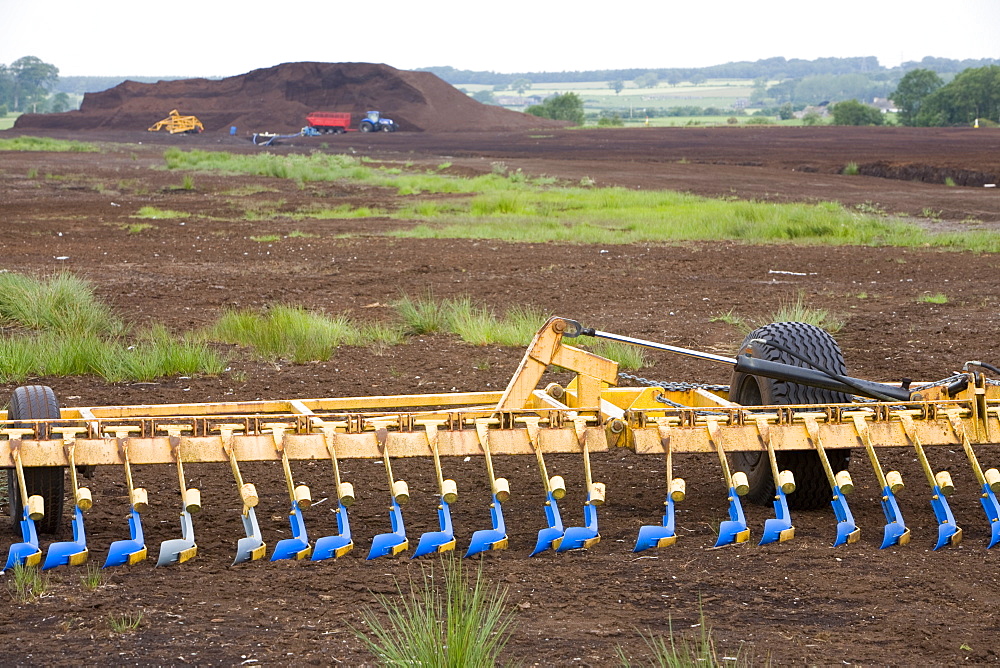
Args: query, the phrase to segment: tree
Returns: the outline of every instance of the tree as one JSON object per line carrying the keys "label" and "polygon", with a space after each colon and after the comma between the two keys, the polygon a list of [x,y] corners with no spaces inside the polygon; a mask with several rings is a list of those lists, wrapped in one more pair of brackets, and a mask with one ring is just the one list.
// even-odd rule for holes
{"label": "tree", "polygon": [[933,126],[971,124],[977,118],[993,120],[1000,119],[1000,66],[992,65],[986,67],[965,69],[950,82],[924,98],[916,118],[915,125],[922,126]]}
{"label": "tree", "polygon": [[650,71],[637,77],[634,80],[635,85],[640,88],[655,88],[659,83],[660,79],[658,74],[654,71]]}
{"label": "tree", "polygon": [[907,126],[917,125],[917,121],[921,108],[927,97],[943,86],[943,81],[934,71],[923,69],[915,69],[906,73],[890,96],[899,111],[898,118],[901,124]]}
{"label": "tree", "polygon": [[794,109],[792,103],[784,103],[779,109],[778,115],[781,120],[791,120],[794,116]]}
{"label": "tree", "polygon": [[803,125],[808,126],[813,126],[817,125],[822,124],[822,119],[820,115],[815,111],[809,111],[802,117]]}
{"label": "tree", "polygon": [[13,107],[17,111],[23,110],[29,104],[45,97],[48,91],[58,80],[58,68],[53,65],[45,63],[35,56],[25,56],[13,62],[8,68],[13,80]]}
{"label": "tree", "polygon": [[583,125],[584,121],[583,101],[576,93],[566,93],[552,96],[547,99],[541,104],[528,107],[526,113],[551,119],[571,121],[576,125]]}
{"label": "tree", "polygon": [[852,99],[831,105],[832,121],[833,125],[860,126],[879,126],[884,125],[884,118],[881,112],[875,108]]}
{"label": "tree", "polygon": [[481,90],[474,93],[471,97],[475,100],[484,104],[496,104],[496,101],[493,92],[489,90]]}
{"label": "tree", "polygon": [[531,81],[526,78],[519,78],[511,83],[510,88],[517,91],[518,95],[523,96],[526,91],[531,89],[532,85]]}
{"label": "tree", "polygon": [[624,81],[620,79],[616,79],[608,82],[608,87],[613,90],[614,90],[616,95],[621,93],[620,92],[624,89],[625,85]]}

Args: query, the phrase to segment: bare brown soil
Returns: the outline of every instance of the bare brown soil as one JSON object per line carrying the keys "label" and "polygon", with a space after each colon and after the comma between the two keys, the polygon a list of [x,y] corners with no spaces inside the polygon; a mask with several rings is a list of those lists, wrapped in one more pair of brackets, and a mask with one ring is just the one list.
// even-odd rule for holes
{"label": "bare brown soil", "polygon": [[[1000,364],[997,256],[926,249],[751,246],[729,243],[586,246],[388,239],[379,234],[403,224],[397,221],[247,221],[244,208],[278,201],[286,211],[317,201],[391,207],[399,198],[385,191],[343,184],[296,184],[275,179],[195,174],[193,190],[181,190],[182,175],[161,169],[163,146],[251,151],[248,142],[219,133],[184,138],[142,133],[49,131],[52,136],[127,143],[98,154],[0,153],[1,269],[22,272],[70,271],[88,277],[119,315],[135,323],[161,322],[177,331],[208,324],[224,309],[288,302],[364,319],[391,320],[398,295],[469,296],[496,309],[529,304],[603,329],[731,355],[741,333],[713,317],[727,312],[761,318],[798,295],[847,319],[838,338],[853,375],[878,380],[942,378],[973,358]],[[858,544],[832,549],[835,520],[830,511],[797,512],[794,541],[762,547],[755,545],[770,508],[747,507],[753,543],[715,550],[712,528],[727,513],[717,460],[690,456],[674,464],[688,482],[688,499],[678,508],[679,542],[669,549],[635,555],[631,551],[639,526],[660,520],[663,463],[621,450],[594,459],[595,476],[608,484],[608,503],[601,511],[602,542],[590,551],[528,558],[537,530],[544,526],[543,495],[532,460],[500,458],[497,472],[512,480],[513,498],[506,506],[511,548],[482,558],[484,576],[507,587],[517,620],[507,656],[526,665],[610,665],[620,648],[639,660],[647,649],[640,634],[694,633],[702,610],[722,654],[781,664],[923,665],[997,661],[998,554],[985,550],[989,530],[962,452],[933,451],[934,464],[951,469],[958,489],[951,503],[966,538],[960,547],[932,552],[935,522],[916,463],[905,453],[885,454],[885,466],[900,468],[910,485],[900,498],[914,540],[904,547],[879,550],[882,520],[875,481],[860,455],[853,465],[857,489],[851,504],[863,536]],[[364,664],[372,659],[350,629],[360,626],[359,609],[421,577],[432,560],[364,559],[372,536],[388,530],[383,473],[377,463],[350,460],[343,465],[359,496],[350,514],[358,547],[337,562],[230,565],[241,530],[234,487],[226,467],[190,466],[190,483],[202,489],[204,509],[195,519],[199,555],[191,562],[158,570],[151,561],[107,572],[107,583],[92,593],[80,587],[81,568],[53,570],[51,591],[34,603],[0,602],[7,664]],[[981,131],[798,129],[638,130],[617,132],[405,133],[286,144],[275,151],[328,150],[450,168],[456,174],[489,172],[493,162],[561,178],[770,201],[835,201],[909,215],[936,212],[930,226],[993,229],[1000,223],[1000,193],[990,188],[839,174],[845,163],[925,166],[924,174],[975,173],[991,184],[1000,172],[1000,134]],[[432,335],[384,350],[343,348],[328,363],[262,363],[237,350],[231,370],[217,378],[167,378],[154,383],[109,384],[94,378],[31,378],[54,387],[65,406],[361,395],[489,389],[504,386],[523,351],[467,345],[448,335]],[[89,483],[97,503],[86,518],[93,563],[102,563],[110,542],[127,536],[122,472],[100,469]],[[453,508],[460,550],[489,520],[485,470],[476,460],[444,462],[463,494]],[[164,540],[178,537],[176,477],[171,467],[142,467],[134,475],[152,496],[145,526],[151,553]],[[404,511],[411,539],[435,526],[433,467],[429,461],[400,461],[396,474],[409,482],[413,499]],[[269,545],[288,535],[284,486],[278,466],[247,465],[245,472],[262,493],[260,520]],[[683,358],[656,356],[640,375],[660,380],[729,382],[728,369]],[[547,462],[570,483],[563,518],[579,522],[582,468],[576,457]],[[137,234],[124,229],[142,205],[201,215],[162,221]],[[320,500],[333,492],[328,466],[301,463],[295,472]],[[306,512],[313,538],[336,530],[329,500]],[[112,633],[108,617],[140,612],[145,616],[134,634]],[[315,235],[262,244],[249,237],[295,230]],[[943,293],[944,304],[922,303],[919,297]],[[992,467],[999,453],[983,448],[981,458]],[[268,190],[241,195],[250,184]]]}

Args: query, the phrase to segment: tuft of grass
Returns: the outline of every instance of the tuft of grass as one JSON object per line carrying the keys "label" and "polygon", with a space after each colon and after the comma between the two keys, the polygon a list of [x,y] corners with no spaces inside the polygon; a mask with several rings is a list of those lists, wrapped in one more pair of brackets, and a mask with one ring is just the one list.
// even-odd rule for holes
{"label": "tuft of grass", "polygon": [[[378,341],[383,336],[390,337],[389,333],[370,329],[365,334],[345,316],[330,317],[324,314],[311,312],[299,306],[276,305],[262,313],[249,310],[229,311],[201,334],[205,338],[254,348],[258,354],[267,359],[288,359],[295,363],[328,360],[339,345],[361,345]],[[391,336],[402,337],[393,332]]]}
{"label": "tuft of grass", "polygon": [[604,340],[596,340],[590,347],[591,351],[600,356],[617,362],[621,370],[636,370],[652,366],[644,350],[637,346],[616,341]]}
{"label": "tuft of grass", "polygon": [[11,596],[18,602],[23,604],[31,602],[42,596],[49,589],[49,578],[41,572],[37,566],[28,566],[18,562],[11,571],[12,576],[7,585]]}
{"label": "tuft of grass", "polygon": [[260,235],[248,237],[253,241],[263,243],[272,243],[276,242],[281,241],[282,237],[280,234],[268,234],[264,235]]}
{"label": "tuft of grass", "polygon": [[[720,667],[743,668],[752,665],[752,661],[739,650],[731,655],[720,654],[713,632],[707,621],[699,602],[699,622],[694,626],[698,629],[694,637],[675,631],[672,620],[668,617],[668,636],[639,633],[645,644],[647,656],[641,665],[662,668],[695,668],[701,666],[712,668]],[[634,665],[622,647],[618,646],[617,652],[620,665],[624,668],[629,668]]]}
{"label": "tuft of grass", "polygon": [[465,341],[477,345],[495,344],[509,346],[525,346],[550,315],[533,307],[519,306],[513,307],[500,316],[489,308],[476,304],[467,296],[438,301],[429,293],[420,299],[405,295],[392,304],[403,321],[406,331],[417,335],[438,332],[448,332],[456,334]]}
{"label": "tuft of grass", "polygon": [[[811,307],[806,304],[804,294],[800,292],[794,300],[781,302],[776,310],[770,314],[762,317],[743,317],[738,315],[731,309],[727,312],[710,317],[710,322],[723,322],[735,327],[744,334],[748,333],[758,327],[774,322],[802,322],[814,325],[834,334],[841,330],[846,323],[843,319],[826,309],[816,308]],[[862,293],[858,298],[866,298],[866,294]]]}
{"label": "tuft of grass", "polygon": [[113,632],[119,634],[131,633],[138,629],[144,617],[143,613],[140,611],[135,613],[129,612],[116,615],[113,614],[108,616],[108,624]]}
{"label": "tuft of grass", "polygon": [[530,307],[515,307],[507,311],[502,317],[498,317],[491,309],[474,304],[470,298],[466,296],[444,302],[442,306],[444,311],[448,331],[456,334],[464,341],[477,345],[486,345],[495,344],[509,346],[525,346],[548,316],[541,311]]}
{"label": "tuft of grass", "polygon": [[809,307],[805,302],[804,295],[800,292],[794,301],[786,301],[780,304],[778,309],[771,316],[767,322],[758,323],[758,326],[772,322],[801,322],[814,325],[834,334],[841,330],[845,324],[844,320],[833,314],[826,309]]}
{"label": "tuft of grass", "polygon": [[144,206],[139,209],[137,213],[132,216],[133,218],[156,219],[165,219],[188,218],[192,215],[181,211],[160,209],[152,206]]}
{"label": "tuft of grass", "polygon": [[59,273],[49,277],[42,278],[16,273],[0,273],[0,323],[15,324],[28,329],[83,334],[117,334],[124,330],[124,324],[112,315],[111,310],[96,298],[92,286],[88,281],[68,273]]}
{"label": "tuft of grass", "polygon": [[362,609],[362,618],[367,631],[353,630],[381,665],[401,666],[406,665],[450,667],[499,665],[501,655],[511,635],[514,613],[509,607],[507,589],[487,583],[480,568],[473,579],[464,573],[461,560],[449,555],[434,569],[423,569],[423,586],[410,585],[410,593],[404,594],[400,588],[398,597],[378,596],[380,610]]}
{"label": "tuft of grass", "polygon": [[747,332],[752,331],[753,327],[748,323],[746,319],[740,316],[736,315],[734,309],[730,309],[729,311],[708,318],[710,322],[722,322],[735,327],[739,330],[746,333]]}
{"label": "tuft of grass", "polygon": [[922,295],[918,298],[918,302],[922,303],[945,304],[949,301],[948,297],[942,293],[938,293],[934,294],[928,294]]}
{"label": "tuft of grass", "polygon": [[434,299],[432,293],[428,292],[423,298],[413,298],[405,294],[394,302],[393,306],[397,313],[401,317],[408,332],[417,335],[433,333],[445,330],[447,326],[447,316],[445,307],[441,302]]}
{"label": "tuft of grass", "polygon": [[857,163],[853,162],[849,162],[842,170],[842,175],[855,176],[859,174],[859,167]]}
{"label": "tuft of grass", "polygon": [[81,584],[84,589],[88,591],[94,591],[104,583],[104,577],[102,569],[95,564],[88,564],[86,572],[80,576]]}
{"label": "tuft of grass", "polygon": [[123,229],[129,234],[138,234],[146,230],[155,228],[154,224],[146,223],[134,223],[123,226]]}
{"label": "tuft of grass", "polygon": [[177,340],[160,324],[140,334],[134,343],[127,343],[121,337],[108,338],[90,334],[76,334],[61,332],[45,332],[28,336],[14,336],[0,340],[0,382],[22,382],[30,376],[60,376],[97,375],[110,382],[131,380],[146,381],[165,376],[206,374],[211,375],[221,374],[227,366],[227,358],[204,343],[186,339]]}

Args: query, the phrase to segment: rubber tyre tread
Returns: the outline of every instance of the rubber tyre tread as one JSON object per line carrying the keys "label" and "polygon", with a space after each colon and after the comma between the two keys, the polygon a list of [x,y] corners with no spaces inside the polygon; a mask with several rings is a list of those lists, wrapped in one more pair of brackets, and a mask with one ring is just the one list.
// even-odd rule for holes
{"label": "rubber tyre tread", "polygon": [[[822,367],[845,376],[847,371],[843,355],[838,345],[831,335],[821,328],[802,322],[777,322],[755,329],[746,336],[740,348],[740,354],[748,352],[755,358],[802,367],[810,366],[790,355],[773,347],[753,341],[759,339],[774,341]],[[848,403],[852,398],[846,394],[785,381],[734,372],[730,387],[729,400],[745,405],[774,405]],[[790,508],[807,510],[826,507],[831,499],[830,485],[816,451],[785,451],[775,453],[779,470],[791,470],[795,477],[796,491],[786,497]],[[745,499],[757,504],[768,505],[774,500],[775,488],[767,453],[733,452],[734,467],[747,474],[750,490]],[[827,456],[834,471],[847,470],[850,460],[851,449],[826,449]]]}
{"label": "rubber tyre tread", "polygon": [[[45,512],[43,519],[35,523],[38,532],[48,534],[56,533],[60,526],[62,517],[65,491],[65,467],[25,467],[24,471],[25,481],[29,495],[37,494],[43,497]],[[17,387],[11,398],[8,410],[8,420],[27,419],[48,419],[60,417],[59,403],[52,389],[46,386],[36,385]],[[13,530],[19,533],[22,507],[18,486],[16,469],[8,469],[8,482],[9,506]],[[42,433],[41,437],[48,438],[49,433]],[[16,422],[13,427],[18,428]]]}

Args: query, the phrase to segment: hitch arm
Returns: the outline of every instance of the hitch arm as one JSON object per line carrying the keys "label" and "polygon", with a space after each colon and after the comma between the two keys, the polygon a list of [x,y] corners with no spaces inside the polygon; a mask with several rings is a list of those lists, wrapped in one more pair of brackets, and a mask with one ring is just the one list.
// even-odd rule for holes
{"label": "hitch arm", "polygon": [[566,319],[563,337],[590,336],[668,352],[729,365],[738,372],[792,382],[808,386],[883,400],[909,401],[911,395],[909,390],[900,387],[838,375],[829,375],[819,370],[753,358],[748,355],[743,355],[733,358],[606,332],[583,327],[579,322]]}

